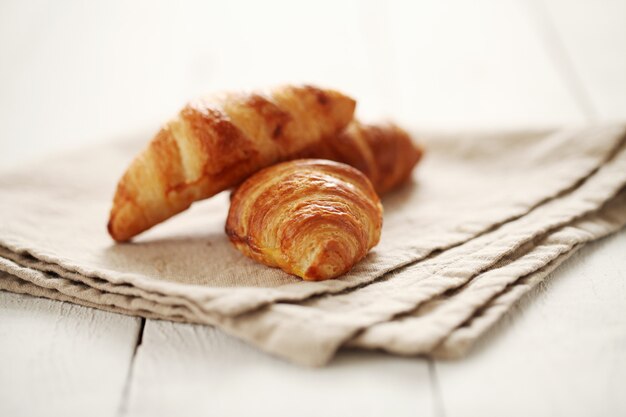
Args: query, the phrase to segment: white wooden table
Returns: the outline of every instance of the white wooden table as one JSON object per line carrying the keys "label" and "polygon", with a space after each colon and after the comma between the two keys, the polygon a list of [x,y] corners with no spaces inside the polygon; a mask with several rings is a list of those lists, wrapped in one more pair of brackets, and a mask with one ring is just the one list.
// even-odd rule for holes
{"label": "white wooden table", "polygon": [[[358,113],[365,118],[389,116],[410,127],[453,129],[473,127],[557,126],[563,124],[626,120],[626,0],[505,0],[392,2],[320,1],[306,5],[293,2],[166,2],[7,0],[0,2],[0,162],[3,168],[20,165],[25,160],[158,127],[187,99],[208,91],[300,81],[336,86],[360,98]],[[433,416],[626,416],[626,232],[587,246],[554,273],[483,340],[467,359],[456,362],[439,362],[416,358],[398,358],[377,353],[343,352],[327,369],[301,369],[268,356],[212,328],[133,318],[58,302],[0,292],[0,416],[281,416],[286,415]]]}

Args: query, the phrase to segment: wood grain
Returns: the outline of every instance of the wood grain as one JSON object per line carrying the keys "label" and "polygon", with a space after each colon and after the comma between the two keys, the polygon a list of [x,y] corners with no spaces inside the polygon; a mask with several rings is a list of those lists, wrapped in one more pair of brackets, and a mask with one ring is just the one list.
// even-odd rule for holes
{"label": "wood grain", "polygon": [[139,328],[139,319],[69,304],[0,291],[0,416],[115,416],[122,396]]}

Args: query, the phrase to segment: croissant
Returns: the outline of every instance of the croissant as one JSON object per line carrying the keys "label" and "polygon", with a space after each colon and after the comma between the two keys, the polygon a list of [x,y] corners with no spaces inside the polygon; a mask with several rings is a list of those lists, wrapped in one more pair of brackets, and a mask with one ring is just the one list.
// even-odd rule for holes
{"label": "croissant", "polygon": [[278,267],[291,274],[313,281],[334,278],[348,271],[379,241],[382,224],[382,205],[369,180],[359,171],[347,165],[327,160],[301,159],[275,165],[260,171],[246,180],[233,194],[225,230],[233,244],[246,256],[272,267]]}
{"label": "croissant", "polygon": [[149,145],[132,163],[118,183],[108,224],[109,233],[116,241],[125,241],[187,208],[195,201],[209,197],[236,185],[256,171],[279,161],[290,159],[326,138],[337,136],[352,119],[356,103],[353,99],[333,90],[324,90],[310,86],[285,86],[271,91],[268,95],[256,94],[227,94],[195,101],[183,108],[176,118],[168,123],[158,132]]}
{"label": "croissant", "polygon": [[336,137],[322,142],[307,150],[303,153],[304,157],[329,159],[335,161],[345,163],[358,169],[368,177],[377,192],[382,195],[392,190],[403,183],[409,178],[414,167],[420,161],[424,150],[413,142],[408,133],[393,123],[387,123],[378,125],[368,124],[363,124],[355,120],[342,132]]}

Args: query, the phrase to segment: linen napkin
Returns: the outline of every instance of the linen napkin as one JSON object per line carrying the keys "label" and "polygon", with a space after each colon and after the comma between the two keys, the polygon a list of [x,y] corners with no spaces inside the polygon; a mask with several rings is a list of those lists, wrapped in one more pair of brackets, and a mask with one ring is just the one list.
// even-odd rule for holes
{"label": "linen napkin", "polygon": [[105,225],[116,180],[144,141],[130,141],[77,152],[3,175],[0,181],[0,257],[0,288],[134,315],[215,325],[264,349],[300,364],[324,365],[343,344],[378,349],[400,354],[434,354],[451,357],[461,354],[527,290],[583,244],[617,230],[626,223],[626,206],[622,189],[626,183],[626,148],[622,126],[600,126],[556,131],[436,134],[416,133],[429,152],[411,184],[383,199],[385,214],[381,244],[342,279],[309,283],[246,259],[229,244],[222,230],[229,204],[226,194],[196,204],[192,209],[151,230],[129,244],[114,244],[106,234]]}

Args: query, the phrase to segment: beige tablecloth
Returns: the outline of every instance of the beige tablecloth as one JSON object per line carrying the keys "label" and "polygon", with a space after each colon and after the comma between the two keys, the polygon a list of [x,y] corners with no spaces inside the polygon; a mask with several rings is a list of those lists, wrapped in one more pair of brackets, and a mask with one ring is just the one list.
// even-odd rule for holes
{"label": "beige tablecloth", "polygon": [[214,325],[269,352],[306,365],[325,365],[342,345],[381,349],[398,354],[421,354],[451,357],[460,355],[519,298],[582,245],[619,229],[626,223],[626,147],[623,126],[596,126],[554,131],[435,134],[415,132],[415,136],[425,145],[428,154],[416,171],[412,182],[383,199],[385,214],[381,243],[360,263],[341,279],[319,282],[303,282],[276,269],[269,268],[245,258],[230,245],[222,230],[229,205],[226,193],[204,201],[127,244],[115,244],[106,233],[106,222],[115,183],[144,140],[136,140],[85,150],[46,160],[0,176],[0,289],[56,299],[132,315]]}

